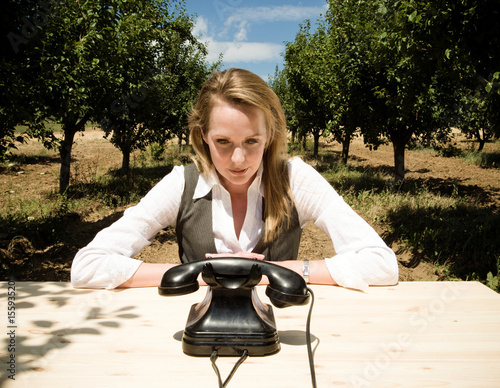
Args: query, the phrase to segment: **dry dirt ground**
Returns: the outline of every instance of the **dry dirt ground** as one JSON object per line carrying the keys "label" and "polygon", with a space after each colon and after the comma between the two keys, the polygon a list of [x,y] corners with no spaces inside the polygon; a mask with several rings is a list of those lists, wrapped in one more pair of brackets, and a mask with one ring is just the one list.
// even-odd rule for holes
{"label": "dry dirt ground", "polygon": [[[79,237],[74,241],[41,247],[20,236],[12,239],[0,229],[0,255],[4,267],[17,267],[16,280],[69,280],[69,272],[72,259],[78,249],[88,243],[99,230],[116,220],[124,209],[123,207],[108,208],[92,202],[83,214],[71,214],[64,218],[69,228],[73,228]],[[14,153],[22,157],[12,164],[0,166],[0,208],[4,216],[4,209],[16,209],[24,198],[38,199],[41,204],[57,198],[54,194],[58,187],[59,162],[56,152],[44,150],[41,144],[30,140]],[[439,157],[427,152],[406,151],[407,177],[437,184],[456,184],[471,191],[479,191],[484,194],[484,198],[498,208],[500,204],[500,169],[485,169],[466,163],[460,159]],[[121,153],[102,137],[102,131],[90,128],[85,132],[77,135],[73,150],[72,172],[76,179],[85,180],[119,167],[121,162]],[[349,163],[390,171],[393,164],[392,146],[381,146],[377,151],[370,151],[358,140],[354,140],[351,146]],[[304,229],[299,258],[312,260],[332,256],[334,252],[332,244],[325,234],[311,224]],[[169,229],[160,233],[152,245],[143,250],[138,258],[150,262],[177,262],[177,247],[174,232]],[[393,249],[397,252],[400,266],[400,280],[438,280],[441,272],[431,263],[421,262],[416,266],[408,266],[412,259],[395,244]],[[487,143],[484,151],[499,152],[499,144]],[[323,145],[337,155],[341,149],[337,143]],[[461,147],[468,147],[463,139],[459,141]],[[378,232],[383,233],[383,226],[376,226]]]}

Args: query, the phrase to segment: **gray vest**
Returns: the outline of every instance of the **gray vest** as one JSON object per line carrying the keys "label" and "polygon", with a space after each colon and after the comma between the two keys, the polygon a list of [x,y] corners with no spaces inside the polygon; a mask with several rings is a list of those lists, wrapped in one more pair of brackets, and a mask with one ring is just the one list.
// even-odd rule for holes
{"label": "gray vest", "polygon": [[[183,263],[198,260],[205,259],[205,253],[217,253],[214,241],[212,223],[212,191],[204,197],[193,200],[193,195],[198,181],[199,173],[195,165],[191,164],[185,168],[185,185],[177,218],[176,233],[179,249],[179,257]],[[265,255],[265,261],[297,260],[302,230],[300,226],[297,210],[293,207],[290,226],[279,235],[277,239],[270,243],[264,243],[262,234],[253,252]]]}

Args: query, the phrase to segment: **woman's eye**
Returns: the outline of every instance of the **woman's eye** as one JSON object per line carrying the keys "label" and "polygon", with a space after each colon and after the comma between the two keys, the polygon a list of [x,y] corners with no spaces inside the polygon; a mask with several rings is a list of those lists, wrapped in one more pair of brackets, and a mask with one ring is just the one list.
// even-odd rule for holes
{"label": "woman's eye", "polygon": [[225,145],[229,143],[228,142],[226,139],[217,139],[216,142],[221,145]]}
{"label": "woman's eye", "polygon": [[257,144],[258,142],[258,140],[256,139],[248,139],[247,142],[249,144]]}

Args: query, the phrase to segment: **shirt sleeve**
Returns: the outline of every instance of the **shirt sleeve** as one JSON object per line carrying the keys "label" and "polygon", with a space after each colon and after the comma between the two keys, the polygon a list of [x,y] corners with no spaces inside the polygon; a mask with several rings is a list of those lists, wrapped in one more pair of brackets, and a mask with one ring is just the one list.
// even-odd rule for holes
{"label": "shirt sleeve", "polygon": [[333,279],[341,286],[366,291],[369,285],[392,285],[398,283],[398,268],[396,256],[369,224],[352,209],[324,178],[313,168],[298,158],[293,158],[289,164],[289,170],[291,187],[301,226],[311,221],[330,237],[333,243],[336,255],[330,258],[324,258]]}
{"label": "shirt sleeve", "polygon": [[71,281],[74,287],[97,288],[113,289],[129,279],[137,270],[142,261],[133,259],[143,248],[151,244],[157,233],[165,227],[175,225],[184,186],[184,166],[177,166],[166,176],[136,205],[126,210],[121,218],[110,226],[99,232],[91,242],[77,253],[73,261],[71,271]]}

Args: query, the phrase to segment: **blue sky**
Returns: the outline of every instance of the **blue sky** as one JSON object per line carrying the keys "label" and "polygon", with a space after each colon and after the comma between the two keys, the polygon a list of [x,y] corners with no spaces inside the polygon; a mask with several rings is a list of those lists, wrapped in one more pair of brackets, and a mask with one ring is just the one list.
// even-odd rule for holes
{"label": "blue sky", "polygon": [[209,54],[208,59],[211,63],[217,60],[219,53],[223,53],[223,68],[236,67],[244,68],[254,72],[266,80],[268,76],[274,74],[276,65],[283,67],[283,55],[285,48],[285,42],[293,42],[299,29],[299,24],[309,18],[313,24],[327,10],[326,0],[306,0],[302,1],[290,0],[186,0],[187,12],[192,15],[196,13],[194,33],[203,41],[208,43]]}

